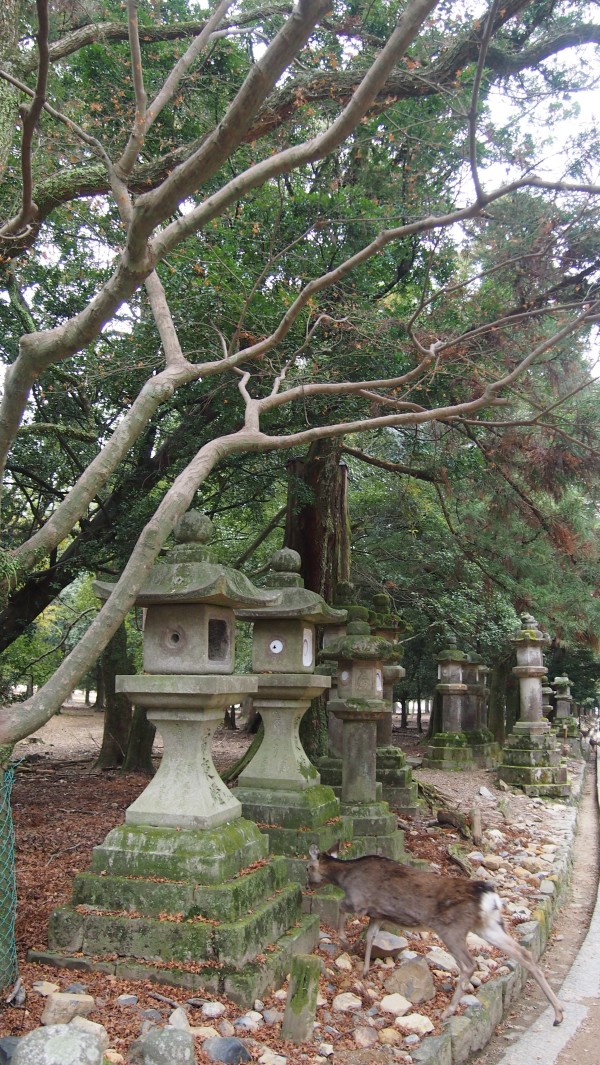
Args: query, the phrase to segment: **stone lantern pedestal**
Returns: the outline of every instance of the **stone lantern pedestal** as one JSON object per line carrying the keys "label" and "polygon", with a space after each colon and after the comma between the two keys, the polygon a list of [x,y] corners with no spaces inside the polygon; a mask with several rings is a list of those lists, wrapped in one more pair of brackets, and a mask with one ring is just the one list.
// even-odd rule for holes
{"label": "stone lantern pedestal", "polygon": [[264,826],[268,833],[272,852],[287,856],[289,875],[305,885],[308,848],[314,844],[324,851],[339,840],[346,843],[352,836],[352,823],[341,817],[339,801],[331,787],[322,783],[318,769],[310,762],[302,746],[299,735],[300,723],[312,700],[329,692],[331,677],[316,674],[316,626],[337,627],[345,619],[346,611],[331,609],[321,596],[304,588],[299,572],[301,558],[294,550],[282,549],[274,554],[266,586],[278,593],[277,603],[256,609],[250,608],[238,610],[238,617],[253,621],[252,666],[257,678],[257,693],[252,702],[263,720],[265,738],[250,764],[240,774],[235,794],[242,804],[244,815]]}
{"label": "stone lantern pedestal", "polygon": [[[386,661],[382,666],[384,712],[377,724],[376,757],[376,780],[381,784],[380,795],[402,813],[413,813],[418,809],[417,785],[412,778],[412,771],[401,748],[394,745],[392,735],[393,703],[393,687],[405,674],[403,666]],[[333,711],[329,713],[329,747],[327,756],[320,758],[318,764],[322,779],[332,786],[337,794],[341,794],[342,774],[343,722]],[[396,617],[390,614],[390,599],[386,592],[374,596],[373,602],[377,612],[360,607],[350,606],[350,612],[359,612],[374,623],[374,636],[388,642],[395,649],[398,629]],[[327,652],[337,646],[346,633],[346,628],[328,631],[323,641],[323,657],[327,658],[327,665],[320,667],[332,670],[332,690],[328,705],[330,711],[337,699],[337,667],[335,658],[329,658]]]}
{"label": "stone lantern pedestal", "polygon": [[[220,779],[212,761],[210,743],[215,726],[223,720],[225,708],[258,688],[257,677],[232,675],[235,633],[233,606],[259,606],[277,598],[276,593],[257,590],[241,573],[213,563],[204,545],[210,534],[210,522],[192,513],[183,518],[174,532],[179,543],[153,568],[136,602],[147,609],[144,636],[144,675],[118,678],[118,688],[145,710],[164,738],[164,755],[155,777],[127,810],[124,824],[116,827],[94,851],[91,870],[75,878],[72,904],[55,911],[49,923],[49,953],[33,952],[34,960],[82,970],[100,970],[124,979],[145,979],[227,995],[244,1006],[285,980],[292,953],[312,951],[318,936],[318,919],[312,915],[303,916],[300,885],[290,883],[284,859],[268,857],[268,838],[252,821],[242,816],[242,806]],[[98,595],[110,595],[110,588],[97,584]]]}
{"label": "stone lantern pedestal", "polygon": [[475,767],[490,768],[497,764],[500,756],[500,748],[487,728],[484,675],[479,655],[466,653],[457,649],[455,640],[450,639],[447,648],[438,654],[438,668],[439,682],[435,688],[442,700],[442,731],[434,735],[423,760],[424,767],[455,770],[470,769]]}
{"label": "stone lantern pedestal", "polygon": [[512,669],[519,681],[521,716],[504,746],[501,764],[498,771],[499,778],[506,783],[517,786],[530,795],[563,797],[571,795],[566,768],[561,765],[561,754],[549,722],[543,717],[543,678],[547,675],[543,660],[543,649],[549,644],[549,639],[539,628],[535,618],[526,614],[521,618],[522,628],[513,640],[517,655],[517,666]]}
{"label": "stone lantern pedestal", "polygon": [[[329,710],[342,724],[342,761],[341,812],[352,819],[354,831],[351,854],[355,856],[370,853],[379,854],[399,860],[404,854],[403,834],[396,829],[396,817],[390,812],[388,804],[381,800],[381,787],[376,778],[377,725],[388,712],[383,699],[383,661],[394,652],[389,642],[370,635],[370,626],[363,620],[350,620],[346,635],[322,652],[323,659],[337,661],[337,698],[329,701]],[[360,613],[361,608],[353,607],[349,613],[354,617]]]}
{"label": "stone lantern pedestal", "polygon": [[577,718],[572,714],[574,702],[570,688],[571,682],[567,675],[555,677],[552,683],[555,693],[555,705],[556,709],[554,724],[557,738],[563,746],[567,745],[571,753],[575,756],[581,757],[581,748]]}

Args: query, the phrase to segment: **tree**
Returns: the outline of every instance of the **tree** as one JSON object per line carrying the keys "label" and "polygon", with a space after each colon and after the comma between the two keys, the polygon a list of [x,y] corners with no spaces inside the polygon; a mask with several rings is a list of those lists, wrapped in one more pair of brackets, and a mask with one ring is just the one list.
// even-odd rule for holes
{"label": "tree", "polygon": [[[599,186],[591,179],[596,143],[592,136],[565,177],[544,176],[533,138],[508,139],[485,105],[493,81],[522,80],[556,95],[581,82],[583,65],[561,63],[565,49],[597,43],[599,33],[584,4],[492,3],[484,19],[471,19],[430,0],[409,0],[400,14],[383,4],[364,12],[349,3],[330,16],[325,0],[302,0],[293,10],[247,8],[232,19],[225,0],[200,24],[193,24],[183,0],[148,10],[129,0],[126,25],[110,4],[103,20],[66,31],[38,0],[36,88],[28,88],[34,64],[31,50],[20,56],[21,78],[4,69],[1,76],[29,101],[23,112],[18,203],[16,176],[5,184],[6,222],[0,227],[9,307],[22,332],[12,329],[0,416],[0,465],[10,474],[4,500],[12,530],[2,561],[5,589],[16,593],[32,572],[68,565],[70,547],[96,521],[110,525],[103,508],[124,466],[133,474],[142,454],[152,469],[149,494],[134,501],[143,526],[109,600],[45,686],[17,709],[5,707],[0,718],[0,742],[8,745],[45,722],[117,631],[173,526],[217,468],[237,457],[283,451],[381,428],[469,424],[499,410],[504,423],[523,418],[536,380],[566,337],[588,335],[598,314],[589,249],[568,239],[574,225],[592,225]],[[60,485],[51,466],[34,491],[23,481],[29,530],[11,502],[13,449],[31,432],[60,437]],[[479,251],[498,210],[509,214],[514,197],[524,195],[555,221],[542,248],[539,229],[523,228],[517,250],[497,243],[485,261]],[[568,248],[570,288],[543,275],[519,304],[492,279]],[[369,175],[399,138],[394,189],[365,209],[364,188],[350,173],[368,143]],[[206,409],[210,408],[204,438],[164,478],[155,459],[177,433],[186,441],[184,414]],[[225,295],[203,264],[219,259],[211,234],[230,233],[225,264],[239,280]],[[170,289],[183,281],[203,310],[202,333],[190,332]],[[79,396],[78,425],[57,426],[57,382],[68,396]],[[117,389],[102,388],[93,411],[87,394],[98,370],[119,375]],[[62,261],[54,284],[44,293],[42,255]],[[513,172],[495,186],[484,164],[501,159]],[[63,223],[73,232],[77,248],[47,242]],[[328,197],[318,183],[337,167],[347,184],[336,214],[339,177],[332,172]],[[274,241],[257,239],[269,211],[276,220]],[[119,524],[120,547],[135,539],[127,516]],[[134,362],[138,339],[146,333],[146,358]],[[446,132],[449,166],[435,146]],[[85,457],[69,446],[67,430],[74,432]],[[26,249],[37,279],[29,288]],[[418,135],[418,170],[414,172],[413,134]],[[434,145],[427,145],[425,129],[435,130]],[[85,252],[90,271],[78,275]],[[478,305],[483,283],[490,298]],[[462,225],[462,250],[453,236]]]}

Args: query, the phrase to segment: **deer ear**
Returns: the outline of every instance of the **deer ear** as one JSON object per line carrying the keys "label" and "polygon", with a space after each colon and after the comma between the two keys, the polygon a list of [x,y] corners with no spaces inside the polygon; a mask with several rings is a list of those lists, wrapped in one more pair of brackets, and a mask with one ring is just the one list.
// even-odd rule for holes
{"label": "deer ear", "polygon": [[338,839],[327,852],[328,855],[332,857],[337,858],[340,847],[340,842]]}
{"label": "deer ear", "polygon": [[309,848],[309,855],[312,860],[317,860],[319,856],[319,851],[318,847],[313,843]]}

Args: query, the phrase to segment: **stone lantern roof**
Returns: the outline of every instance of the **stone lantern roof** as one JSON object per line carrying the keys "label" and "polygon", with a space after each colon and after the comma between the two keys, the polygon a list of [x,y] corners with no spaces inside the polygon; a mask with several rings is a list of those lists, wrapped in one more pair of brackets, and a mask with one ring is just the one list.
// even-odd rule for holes
{"label": "stone lantern roof", "polygon": [[[177,544],[168,550],[164,558],[157,561],[136,597],[136,605],[144,607],[174,603],[205,604],[234,608],[239,607],[261,608],[280,601],[280,593],[257,588],[245,575],[231,567],[213,561],[210,549],[206,546],[212,535],[213,525],[208,517],[196,511],[189,511],[176,523],[173,534]],[[94,590],[100,599],[107,599],[114,586],[111,582],[95,581]]]}
{"label": "stone lantern roof", "polygon": [[273,589],[271,593],[265,591],[265,596],[270,595],[270,599],[263,605],[244,607],[236,610],[236,615],[240,620],[257,621],[272,619],[298,619],[322,626],[343,624],[348,612],[344,609],[335,609],[329,606],[321,595],[305,588],[299,572],[301,563],[300,555],[295,550],[284,548],[273,553],[270,565],[271,571],[268,575],[265,582],[268,588]]}

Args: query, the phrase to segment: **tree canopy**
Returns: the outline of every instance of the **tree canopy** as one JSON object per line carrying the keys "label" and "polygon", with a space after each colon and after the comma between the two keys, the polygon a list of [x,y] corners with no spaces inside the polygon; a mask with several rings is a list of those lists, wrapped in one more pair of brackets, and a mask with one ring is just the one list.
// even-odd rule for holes
{"label": "tree canopy", "polygon": [[[493,0],[474,15],[459,4],[430,0],[387,3],[212,4],[205,10],[186,0],[116,3],[5,3],[0,61],[0,223],[2,352],[6,367],[0,413],[5,631],[9,643],[77,576],[94,569],[121,573],[113,594],[47,683],[16,709],[5,707],[0,716],[0,743],[10,743],[38,727],[54,712],[116,632],[177,519],[192,503],[215,513],[241,507],[273,517],[281,505],[273,490],[282,459],[324,438],[365,439],[372,458],[404,465],[434,497],[447,531],[460,518],[460,545],[467,563],[482,572],[500,554],[506,572],[488,578],[530,601],[537,578],[525,561],[533,517],[576,568],[585,554],[585,521],[595,499],[597,401],[587,355],[598,314],[598,138],[593,117],[576,116],[578,95],[593,85],[600,29],[590,5],[576,0]],[[493,523],[510,488],[511,521]],[[477,486],[464,502],[450,484]],[[552,141],[567,112],[571,131]],[[585,584],[588,555],[572,593]],[[549,547],[537,566],[552,563]]]}

